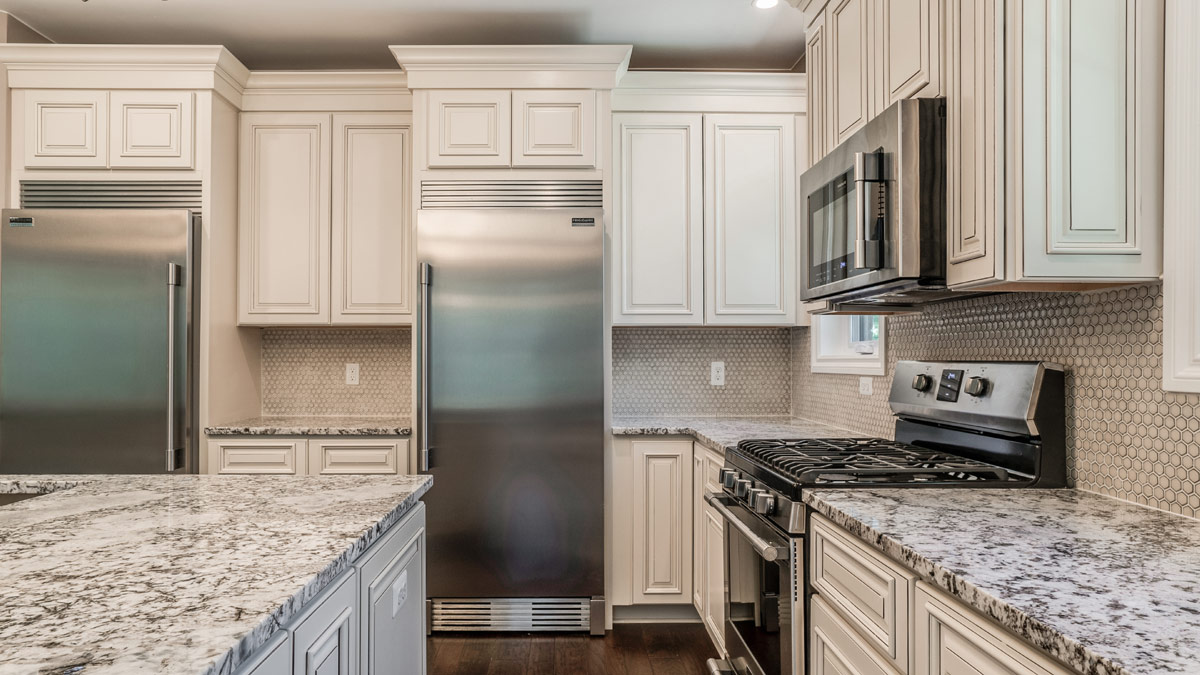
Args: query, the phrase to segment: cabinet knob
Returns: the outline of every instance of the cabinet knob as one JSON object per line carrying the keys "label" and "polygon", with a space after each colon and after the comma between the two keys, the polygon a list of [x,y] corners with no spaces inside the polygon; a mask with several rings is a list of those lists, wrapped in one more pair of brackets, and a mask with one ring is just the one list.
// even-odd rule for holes
{"label": "cabinet knob", "polygon": [[976,398],[982,396],[987,392],[989,384],[987,379],[980,377],[970,377],[966,382],[964,388],[965,393]]}

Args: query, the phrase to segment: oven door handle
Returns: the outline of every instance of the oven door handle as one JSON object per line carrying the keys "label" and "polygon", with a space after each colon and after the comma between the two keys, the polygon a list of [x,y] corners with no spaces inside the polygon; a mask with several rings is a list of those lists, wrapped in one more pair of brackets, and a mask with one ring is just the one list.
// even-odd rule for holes
{"label": "oven door handle", "polygon": [[721,494],[707,493],[704,500],[711,506],[750,543],[752,547],[758,555],[768,562],[785,561],[790,558],[790,546],[786,543],[776,543],[768,540],[756,532],[754,528],[728,507],[727,502],[729,498]]}

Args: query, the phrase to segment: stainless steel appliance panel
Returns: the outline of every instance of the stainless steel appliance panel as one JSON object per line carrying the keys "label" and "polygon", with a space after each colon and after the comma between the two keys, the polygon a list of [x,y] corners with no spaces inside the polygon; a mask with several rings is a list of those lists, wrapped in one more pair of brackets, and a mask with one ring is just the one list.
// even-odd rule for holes
{"label": "stainless steel appliance panel", "polygon": [[603,323],[602,212],[598,209],[421,210],[418,219],[418,251],[428,282],[422,305],[419,353],[425,355],[426,386],[422,386],[420,444],[429,446],[429,470],[437,486],[428,495],[429,597],[434,598],[586,597],[603,595]]}
{"label": "stainless steel appliance panel", "polygon": [[185,210],[32,209],[3,211],[0,234],[0,473],[166,473],[169,459],[178,464],[188,447],[191,286],[191,214]]}

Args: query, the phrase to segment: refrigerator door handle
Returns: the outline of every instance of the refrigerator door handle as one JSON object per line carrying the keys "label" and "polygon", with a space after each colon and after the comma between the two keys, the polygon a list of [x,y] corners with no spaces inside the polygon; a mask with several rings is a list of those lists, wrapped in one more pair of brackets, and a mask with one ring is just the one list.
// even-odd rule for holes
{"label": "refrigerator door handle", "polygon": [[430,458],[431,450],[429,421],[430,417],[429,385],[430,375],[430,332],[431,266],[427,263],[420,263],[420,283],[421,295],[418,307],[419,338],[420,342],[419,355],[418,383],[419,411],[419,430],[420,436],[417,463],[417,472],[428,472],[431,465]]}
{"label": "refrigerator door handle", "polygon": [[175,393],[176,339],[176,293],[182,282],[182,267],[176,263],[167,263],[167,270],[167,413],[166,472],[173,472],[181,469],[182,449],[176,446],[177,438],[176,428],[177,424]]}

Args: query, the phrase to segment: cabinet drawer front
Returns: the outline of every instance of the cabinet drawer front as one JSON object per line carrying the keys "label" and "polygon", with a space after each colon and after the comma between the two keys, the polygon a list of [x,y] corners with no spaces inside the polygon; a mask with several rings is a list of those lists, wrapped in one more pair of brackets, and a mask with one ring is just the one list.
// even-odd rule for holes
{"label": "cabinet drawer front", "polygon": [[[309,442],[309,459],[310,473],[322,475],[345,474],[397,474],[401,461],[407,461],[407,441],[358,440],[334,441],[322,441]],[[405,450],[401,453],[401,443]]]}
{"label": "cabinet drawer front", "polygon": [[964,607],[922,582],[916,592],[915,667],[918,675],[1072,675],[1070,671]]}
{"label": "cabinet drawer front", "polygon": [[434,90],[429,92],[428,166],[438,167],[509,166],[511,159],[511,96],[508,90],[472,90],[468,91]]}
{"label": "cabinet drawer front", "polygon": [[111,104],[111,156],[109,163],[112,168],[192,168],[194,139],[193,124],[193,93],[165,91],[115,91],[110,94]]}
{"label": "cabinet drawer front", "polygon": [[719,476],[720,470],[724,465],[724,458],[721,454],[705,449],[706,466],[705,477],[705,488],[710,491],[718,492],[721,488]]}
{"label": "cabinet drawer front", "polygon": [[513,113],[512,118],[513,166],[536,167],[565,167],[590,168],[596,165],[595,141],[596,137],[595,108],[595,92],[591,90],[553,90],[521,91],[512,92]]}
{"label": "cabinet drawer front", "polygon": [[304,473],[304,441],[240,440],[236,441],[209,441],[209,473],[228,474],[278,474],[295,475]]}
{"label": "cabinet drawer front", "polygon": [[854,628],[857,632],[895,667],[904,672],[908,671],[908,619],[913,577],[885,559],[878,553],[855,541],[828,521],[814,517],[812,525],[811,554],[811,584]]}
{"label": "cabinet drawer front", "polygon": [[32,168],[105,168],[108,162],[108,93],[103,91],[53,91],[29,90],[24,92],[25,109],[25,166]]}
{"label": "cabinet drawer front", "polygon": [[887,664],[861,636],[818,595],[813,595],[811,605],[809,654],[811,675],[893,675],[897,672]]}

